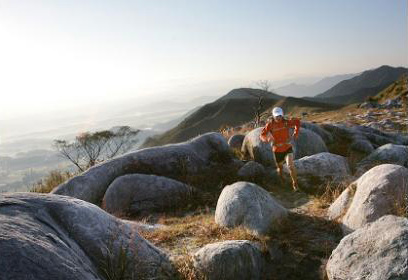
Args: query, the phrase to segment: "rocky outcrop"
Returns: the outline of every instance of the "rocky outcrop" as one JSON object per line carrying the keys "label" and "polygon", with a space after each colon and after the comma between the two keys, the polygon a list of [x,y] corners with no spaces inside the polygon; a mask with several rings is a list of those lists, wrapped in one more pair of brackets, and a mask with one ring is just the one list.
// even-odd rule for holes
{"label": "rocky outcrop", "polygon": [[390,143],[400,145],[408,145],[408,137],[395,133],[384,132],[367,126],[347,126],[343,124],[323,124],[321,127],[330,133],[334,138],[333,142],[328,145],[329,151],[332,153],[338,154],[349,158],[349,162],[353,170],[356,164],[371,153],[377,148],[383,145]]}
{"label": "rocky outcrop", "polygon": [[345,233],[355,230],[367,224],[376,220],[385,215],[397,213],[406,206],[408,193],[408,169],[398,165],[387,164],[383,164],[370,169],[350,186],[344,192],[333,204],[328,211],[329,216],[333,219],[340,219]]}
{"label": "rocky outcrop", "polygon": [[226,279],[224,280],[247,279],[264,279],[263,271],[265,263],[262,254],[258,245],[252,242],[245,240],[233,240],[209,244],[197,251],[193,256],[194,266],[205,279],[211,280]]}
{"label": "rocky outcrop", "polygon": [[243,142],[244,142],[245,136],[245,135],[236,134],[232,136],[231,136],[228,141],[228,145],[233,149],[241,150]]}
{"label": "rocky outcrop", "polygon": [[305,128],[301,128],[298,139],[293,142],[294,152],[294,158],[297,159],[303,158],[303,157],[312,155],[325,152],[328,152],[326,145],[322,138],[316,133],[311,130]]}
{"label": "rocky outcrop", "polygon": [[403,279],[408,279],[408,267],[407,263],[408,257],[408,219],[389,215],[381,218],[375,222],[368,224],[343,238],[338,246],[332,253],[326,267],[327,275],[329,280],[340,280],[361,279],[380,280]]}
{"label": "rocky outcrop", "polygon": [[327,146],[327,144],[331,144],[334,140],[334,138],[331,134],[331,133],[327,131],[317,124],[309,122],[306,122],[302,121],[301,123],[301,127],[305,128],[312,131],[320,136],[325,143]]}
{"label": "rocky outcrop", "polygon": [[215,222],[220,225],[225,227],[232,228],[240,226],[244,227],[251,231],[258,236],[267,234],[270,230],[279,228],[280,224],[288,215],[288,211],[282,206],[265,190],[255,184],[247,182],[237,182],[224,188],[218,200],[215,215]]}
{"label": "rocky outcrop", "polygon": [[122,274],[130,279],[150,278],[173,279],[174,275],[173,267],[165,254],[141,237],[128,223],[124,223],[105,212],[95,205],[76,199],[64,196],[35,194],[31,193],[0,194],[0,253],[1,280],[16,279],[34,279],[38,280],[59,279],[103,279]]}
{"label": "rocky outcrop", "polygon": [[237,174],[239,179],[245,181],[257,182],[261,182],[264,178],[266,170],[265,169],[262,164],[252,161],[248,161],[244,166],[240,168]]}
{"label": "rocky outcrop", "polygon": [[241,152],[247,157],[265,166],[275,166],[274,157],[271,147],[271,144],[260,141],[260,135],[263,128],[256,128],[247,134],[244,139]]}
{"label": "rocky outcrop", "polygon": [[408,168],[408,146],[391,144],[387,144],[382,146],[381,146],[375,150],[370,154],[359,162],[357,165],[357,170],[356,172],[358,176],[362,174],[371,168],[376,165],[388,163],[391,164],[397,164]]}
{"label": "rocky outcrop", "polygon": [[[342,156],[329,153],[319,153],[311,156],[307,156],[294,161],[295,166],[297,171],[299,184],[302,189],[306,191],[315,191],[322,190],[324,184],[328,182],[339,182],[350,177],[351,176],[349,167],[346,158]],[[287,166],[285,163],[284,168],[285,175],[289,176],[289,171]]]}
{"label": "rocky outcrop", "polygon": [[140,174],[130,174],[119,177],[113,181],[108,188],[103,199],[103,204],[106,211],[117,216],[124,215],[134,215],[147,214],[154,212],[164,211],[172,208],[181,207],[191,202],[194,190],[194,188],[178,181],[161,176]]}
{"label": "rocky outcrop", "polygon": [[219,182],[224,180],[230,174],[235,174],[239,167],[235,164],[229,147],[226,141],[222,135],[218,133],[208,133],[183,143],[143,149],[135,152],[129,153],[91,168],[81,175],[75,177],[57,187],[52,193],[57,194],[75,197],[96,204],[100,203],[108,187],[116,178],[126,174],[138,173],[141,174],[149,174],[168,177],[173,179],[199,187],[201,186],[206,187],[217,186]]}

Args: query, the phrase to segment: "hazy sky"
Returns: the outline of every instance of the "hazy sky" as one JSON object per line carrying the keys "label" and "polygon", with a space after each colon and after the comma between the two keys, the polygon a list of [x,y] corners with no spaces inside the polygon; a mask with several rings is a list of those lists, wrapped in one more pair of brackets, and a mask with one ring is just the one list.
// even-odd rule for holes
{"label": "hazy sky", "polygon": [[319,76],[358,72],[386,64],[396,66],[408,66],[408,39],[407,0],[307,0],[303,1],[271,0],[260,1],[216,0],[147,0],[141,1],[63,0],[0,0],[0,119],[36,112],[44,112],[98,100],[102,102],[133,97],[145,98],[156,93],[170,91],[177,87],[187,88],[192,84],[228,81],[239,86],[246,81],[262,79],[278,80],[292,77]]}

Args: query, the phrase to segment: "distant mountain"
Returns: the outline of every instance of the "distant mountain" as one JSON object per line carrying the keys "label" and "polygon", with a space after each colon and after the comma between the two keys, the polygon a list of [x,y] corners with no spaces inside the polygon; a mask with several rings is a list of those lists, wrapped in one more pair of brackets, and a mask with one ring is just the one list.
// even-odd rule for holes
{"label": "distant mountain", "polygon": [[[371,96],[376,94],[387,87],[401,77],[404,73],[408,73],[408,68],[399,67],[395,68],[390,66],[382,66],[376,69],[365,71],[361,74],[353,78],[340,82],[336,85],[322,93],[315,96],[318,99],[329,102],[334,102],[333,98],[343,96],[343,98],[335,99],[342,101],[338,103],[346,104],[350,104],[357,100],[358,103],[368,96]],[[352,98],[354,100],[347,100],[354,95],[359,96]]]}
{"label": "distant mountain", "polygon": [[325,91],[336,85],[338,83],[344,80],[347,80],[359,74],[344,74],[342,75],[338,75],[324,78],[313,84],[308,85],[293,83],[276,89],[273,91],[280,95],[296,97],[314,96],[317,94]]}
{"label": "distant mountain", "polygon": [[145,142],[144,147],[161,145],[185,141],[200,134],[212,131],[217,131],[223,126],[238,126],[253,120],[254,116],[254,109],[258,103],[257,95],[264,96],[264,109],[269,110],[274,106],[281,106],[289,113],[299,114],[302,112],[309,112],[333,110],[340,106],[308,101],[303,99],[290,97],[285,97],[263,91],[258,89],[241,88],[239,89],[234,89],[224,96],[213,102],[205,105],[182,121],[179,125],[163,134],[149,139]]}

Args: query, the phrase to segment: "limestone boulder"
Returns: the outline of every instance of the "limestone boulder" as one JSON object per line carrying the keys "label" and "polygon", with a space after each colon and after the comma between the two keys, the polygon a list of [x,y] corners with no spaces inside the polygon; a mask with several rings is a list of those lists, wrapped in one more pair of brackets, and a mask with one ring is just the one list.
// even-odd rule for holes
{"label": "limestone boulder", "polygon": [[408,146],[402,145],[390,144],[386,144],[379,147],[366,157],[361,160],[357,165],[357,175],[360,175],[376,165],[387,163],[392,164],[397,164],[408,168]]}
{"label": "limestone boulder", "polygon": [[262,255],[259,245],[246,240],[232,240],[209,244],[199,250],[194,254],[193,259],[194,266],[206,279],[211,280],[226,279],[224,280],[247,279],[264,279],[263,270],[264,272],[265,261]]}
{"label": "limestone boulder", "polygon": [[407,263],[408,257],[408,219],[390,215],[386,215],[374,222],[368,224],[343,238],[338,246],[332,253],[327,264],[326,269],[327,275],[329,280],[340,280],[363,279],[377,280],[408,279],[408,267]]}
{"label": "limestone boulder", "polygon": [[266,171],[264,167],[264,166],[259,163],[252,161],[248,161],[244,166],[240,168],[237,174],[239,179],[242,180],[254,182],[261,181],[264,179]]}
{"label": "limestone boulder", "polygon": [[139,174],[128,174],[117,178],[110,185],[106,192],[103,200],[103,204],[106,211],[112,214],[119,215],[138,215],[149,214],[153,212],[161,212],[178,207],[186,206],[191,200],[195,191],[193,187],[175,180],[162,176]]}
{"label": "limestone boulder", "polygon": [[241,226],[249,230],[259,236],[264,235],[271,230],[278,229],[281,222],[288,216],[288,211],[264,189],[255,184],[247,182],[241,181],[225,187],[224,188],[217,202],[215,217],[215,222],[219,225],[229,228],[232,228]]}
{"label": "limestone boulder", "polygon": [[342,222],[344,232],[348,233],[364,226],[368,223],[373,222],[385,215],[403,212],[407,202],[408,190],[408,169],[399,165],[387,164],[382,164],[371,169],[365,173],[348,187],[344,192],[333,204],[328,211],[329,217],[336,219],[340,218],[340,222]]}
{"label": "limestone boulder", "polygon": [[325,144],[329,144],[333,142],[334,140],[334,138],[332,134],[324,129],[319,125],[315,123],[301,121],[301,127],[312,131],[320,136],[325,143]]}
{"label": "limestone boulder", "polygon": [[325,152],[328,152],[326,145],[322,138],[316,133],[311,130],[305,128],[301,128],[297,139],[293,140],[294,158],[297,159],[303,158],[303,157],[312,155]]}
{"label": "limestone boulder", "polygon": [[248,133],[245,137],[243,143],[241,152],[246,156],[255,161],[265,166],[275,166],[274,157],[271,147],[271,143],[265,143],[260,140],[260,135],[263,128],[256,128]]}
{"label": "limestone boulder", "polygon": [[[301,188],[306,191],[317,191],[322,190],[327,182],[332,182],[337,183],[349,178],[351,175],[347,160],[345,157],[327,152],[323,152],[302,158],[294,161],[298,176],[298,181]],[[289,177],[289,169],[285,163],[284,168],[285,175]]]}
{"label": "limestone boulder", "polygon": [[406,136],[396,133],[385,132],[368,126],[348,126],[344,124],[324,124],[320,126],[333,136],[333,142],[327,145],[330,152],[344,156],[348,158],[351,165],[352,171],[354,171],[355,165],[365,157],[372,153],[377,148],[388,143],[399,145],[408,145],[408,136]]}
{"label": "limestone boulder", "polygon": [[228,145],[233,149],[241,150],[243,142],[244,142],[245,136],[246,135],[236,134],[232,136],[231,136],[228,141]]}
{"label": "limestone boulder", "polygon": [[198,187],[212,188],[216,186],[228,176],[235,174],[241,165],[237,165],[233,158],[231,151],[228,144],[222,135],[218,133],[207,133],[186,142],[157,147],[143,149],[123,155],[93,167],[82,174],[71,179],[55,188],[51,193],[75,197],[96,204],[100,204],[109,185],[117,178],[123,175],[136,173],[141,174],[148,174],[168,177]]}
{"label": "limestone boulder", "polygon": [[174,270],[167,256],[157,248],[141,237],[133,227],[108,214],[95,205],[77,199],[64,196],[29,193],[0,194],[0,265],[1,269],[0,279],[34,279],[38,280],[59,279],[98,279],[102,280],[121,274],[130,279],[138,279],[142,277],[158,279],[174,279]]}

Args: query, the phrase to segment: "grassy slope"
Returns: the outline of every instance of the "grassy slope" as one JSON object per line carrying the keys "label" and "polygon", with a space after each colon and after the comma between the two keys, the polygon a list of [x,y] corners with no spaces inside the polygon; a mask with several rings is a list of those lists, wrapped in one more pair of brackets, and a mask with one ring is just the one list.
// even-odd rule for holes
{"label": "grassy slope", "polygon": [[[239,96],[239,98],[232,98],[227,95],[212,103],[207,104],[202,107],[196,112],[188,117],[176,127],[157,137],[146,142],[143,147],[162,145],[170,143],[175,143],[185,141],[200,134],[212,131],[217,131],[221,128],[226,126],[231,127],[239,126],[249,122],[254,119],[254,109],[258,104],[257,98],[251,97]],[[275,106],[281,106],[287,112],[299,116],[302,112],[306,112],[310,113],[315,112],[331,111],[339,109],[340,105],[334,105],[311,101],[299,98],[287,97],[281,97],[276,95],[271,98],[265,98],[263,107],[268,112]]]}

